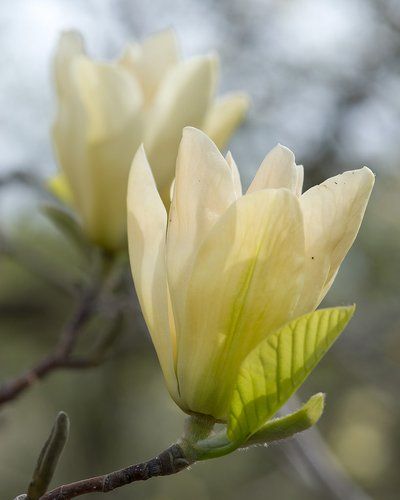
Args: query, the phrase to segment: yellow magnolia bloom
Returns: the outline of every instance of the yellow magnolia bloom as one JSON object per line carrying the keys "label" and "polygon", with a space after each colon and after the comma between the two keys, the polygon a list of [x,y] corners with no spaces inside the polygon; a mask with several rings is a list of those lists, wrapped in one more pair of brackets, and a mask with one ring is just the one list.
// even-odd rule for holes
{"label": "yellow magnolia bloom", "polygon": [[55,56],[54,64],[58,109],[53,129],[54,145],[62,173],[49,183],[57,195],[70,200],[80,215],[86,230],[93,241],[110,249],[118,248],[125,243],[126,223],[126,189],[130,165],[139,144],[144,143],[153,167],[153,174],[165,203],[169,205],[169,189],[173,179],[177,152],[183,126],[190,125],[203,128],[223,147],[246,113],[249,99],[243,94],[237,92],[214,101],[218,69],[218,62],[216,56],[202,56],[182,61],[173,31],[165,31],[148,38],[141,44],[130,45],[119,60],[108,63],[96,62],[86,56],[81,35],[73,31],[62,34]]}
{"label": "yellow magnolia bloom", "polygon": [[237,167],[231,155],[224,158],[214,143],[200,130],[185,127],[178,155],[173,199],[168,217],[160,197],[143,147],[138,150],[131,169],[128,190],[128,234],[132,272],[139,300],[171,395],[184,411],[210,415],[219,420],[226,420],[228,406],[240,366],[248,354],[273,331],[295,318],[317,308],[332,284],[340,265],[356,237],[374,182],[374,176],[368,168],[347,172],[327,180],[302,194],[303,166],[296,165],[293,153],[279,144],[266,156],[248,190],[244,196]]}

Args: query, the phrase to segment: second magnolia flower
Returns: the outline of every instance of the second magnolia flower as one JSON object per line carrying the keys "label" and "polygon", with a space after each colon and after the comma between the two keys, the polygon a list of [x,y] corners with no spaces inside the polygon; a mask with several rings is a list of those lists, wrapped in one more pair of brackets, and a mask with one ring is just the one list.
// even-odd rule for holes
{"label": "second magnolia flower", "polygon": [[183,126],[189,125],[204,128],[222,148],[243,118],[248,106],[248,98],[242,93],[229,94],[218,100],[214,100],[219,62],[215,56],[203,56],[182,60],[173,31],[165,31],[150,37],[141,44],[130,44],[120,59],[111,63],[96,62],[86,57],[82,37],[76,32],[65,32],[60,39],[54,62],[58,109],[53,131],[54,144],[62,174],[51,182],[54,190],[63,197],[69,194],[71,203],[80,215],[86,231],[94,242],[113,250],[125,245],[126,221],[126,188],[129,170],[133,157],[139,145],[144,141],[152,166],[154,176],[164,201],[168,206],[170,185],[174,177],[176,157]]}
{"label": "second magnolia flower", "polygon": [[144,148],[140,148],[133,162],[128,189],[128,232],[132,272],[139,299],[171,396],[184,411],[205,414],[226,422],[229,403],[240,367],[246,356],[270,334],[294,318],[315,310],[331,286],[341,263],[352,244],[359,229],[374,181],[373,173],[366,167],[334,177],[302,194],[303,167],[296,165],[293,153],[285,147],[277,146],[265,158],[247,192],[243,196],[239,173],[232,156],[223,157],[214,143],[202,131],[186,127],[178,154],[175,183],[171,208],[168,216],[158,192]]}

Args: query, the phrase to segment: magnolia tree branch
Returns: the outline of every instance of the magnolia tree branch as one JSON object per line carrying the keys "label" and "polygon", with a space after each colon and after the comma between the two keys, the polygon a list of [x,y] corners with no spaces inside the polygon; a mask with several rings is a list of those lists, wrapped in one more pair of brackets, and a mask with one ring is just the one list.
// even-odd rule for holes
{"label": "magnolia tree branch", "polygon": [[175,474],[187,468],[191,463],[185,455],[182,449],[178,444],[174,444],[159,455],[145,462],[130,466],[126,468],[103,475],[90,478],[58,487],[52,490],[41,497],[41,500],[65,500],[91,493],[106,493],[128,484],[138,481],[144,481],[154,477]]}
{"label": "magnolia tree branch", "polygon": [[32,173],[27,170],[22,169],[20,170],[14,170],[0,177],[0,189],[8,187],[14,184],[19,184],[24,185],[33,189],[41,192],[45,192],[42,179],[38,176]]}
{"label": "magnolia tree branch", "polygon": [[65,368],[86,368],[93,365],[92,360],[88,359],[75,359],[72,355],[78,336],[88,321],[92,314],[95,297],[95,293],[91,291],[84,296],[72,317],[62,330],[59,341],[53,352],[46,356],[35,365],[24,373],[12,379],[7,381],[0,386],[0,405],[1,405],[13,400],[32,385],[52,372],[58,369]]}
{"label": "magnolia tree branch", "polygon": [[91,319],[100,307],[100,300],[103,295],[112,293],[112,289],[118,284],[118,278],[122,277],[120,262],[116,271],[110,266],[107,273],[107,277],[100,283],[96,279],[94,284],[84,291],[76,309],[72,316],[62,330],[58,342],[53,351],[24,373],[3,383],[0,387],[0,406],[15,399],[34,384],[56,370],[65,369],[85,369],[97,366],[104,361],[106,354],[116,338],[121,328],[123,308],[119,307],[118,303],[113,304],[108,313],[110,318],[108,330],[103,335],[99,343],[92,353],[84,357],[77,357],[74,352],[78,339]]}

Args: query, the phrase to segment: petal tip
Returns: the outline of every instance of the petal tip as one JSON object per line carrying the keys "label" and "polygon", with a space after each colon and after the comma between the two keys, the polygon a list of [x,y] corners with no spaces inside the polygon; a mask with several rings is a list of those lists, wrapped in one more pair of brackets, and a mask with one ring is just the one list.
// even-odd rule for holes
{"label": "petal tip", "polygon": [[251,97],[245,92],[237,91],[239,92],[236,92],[228,93],[223,96],[227,99],[231,99],[238,110],[240,110],[242,116],[247,112],[252,103]]}
{"label": "petal tip", "polygon": [[277,144],[273,149],[291,157],[295,158],[295,156],[292,150],[286,146],[280,143],[277,143]]}
{"label": "petal tip", "polygon": [[369,167],[365,166],[363,166],[361,170],[367,174],[370,178],[374,180],[376,176],[376,175]]}
{"label": "petal tip", "polygon": [[203,141],[212,142],[210,138],[205,132],[198,128],[191,126],[186,126],[183,128],[182,135],[182,140],[185,139],[191,139],[199,141]]}

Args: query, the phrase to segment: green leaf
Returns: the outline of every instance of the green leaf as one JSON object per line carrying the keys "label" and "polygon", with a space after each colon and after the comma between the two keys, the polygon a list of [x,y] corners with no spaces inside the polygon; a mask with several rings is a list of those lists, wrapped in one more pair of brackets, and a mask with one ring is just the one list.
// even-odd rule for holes
{"label": "green leaf", "polygon": [[317,423],[322,414],[324,409],[325,396],[322,392],[314,395],[298,410],[288,415],[268,421],[255,433],[246,441],[245,446],[250,446],[256,444],[262,444],[288,438],[298,433],[308,429]]}
{"label": "green leaf", "polygon": [[347,324],[354,312],[355,306],[326,309],[322,309],[295,319],[270,335],[255,348],[245,359],[240,368],[230,404],[228,426],[228,435],[230,440],[241,443],[245,442],[265,424],[302,384]]}
{"label": "green leaf", "polygon": [[283,417],[274,419],[269,421],[265,424],[244,443],[232,442],[229,438],[225,429],[204,439],[192,444],[191,451],[194,455],[196,460],[206,460],[226,455],[234,451],[239,447],[244,448],[259,444],[264,444],[288,438],[298,433],[308,429],[312,426],[317,423],[323,412],[325,397],[324,393],[318,393],[313,396],[298,410],[290,414]]}

